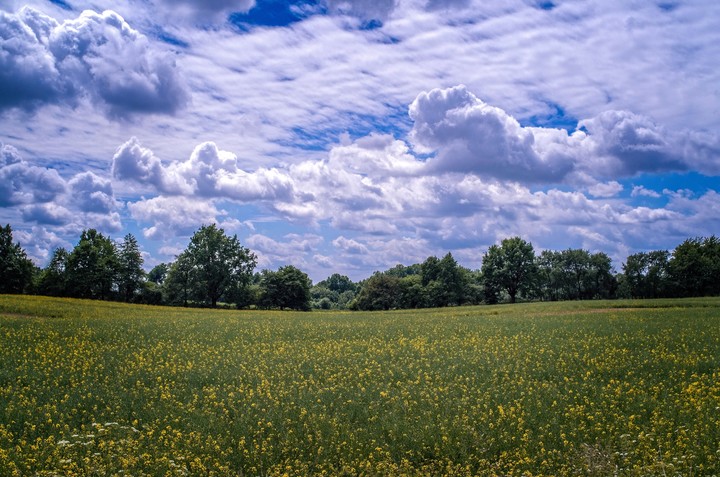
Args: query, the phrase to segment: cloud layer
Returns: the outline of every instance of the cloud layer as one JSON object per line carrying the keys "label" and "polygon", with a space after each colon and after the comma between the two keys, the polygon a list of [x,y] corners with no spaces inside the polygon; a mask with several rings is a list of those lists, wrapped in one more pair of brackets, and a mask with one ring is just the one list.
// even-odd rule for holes
{"label": "cloud layer", "polygon": [[408,263],[451,250],[462,263],[477,267],[483,248],[508,235],[521,234],[540,248],[584,247],[608,252],[620,261],[630,251],[672,247],[687,236],[716,233],[720,163],[717,111],[719,107],[720,3],[709,0],[676,3],[602,1],[568,2],[453,0],[339,0],[261,4],[251,0],[119,0],[78,0],[59,2],[11,0],[0,5],[0,141],[4,142],[0,155],[0,219],[12,223],[24,243],[39,260],[48,247],[75,240],[81,228],[92,225],[113,233],[133,231],[151,256],[167,260],[184,247],[192,230],[214,220],[256,248],[265,267],[293,262],[319,279],[337,270],[359,278],[398,262]]}
{"label": "cloud layer", "polygon": [[170,55],[154,49],[146,37],[130,27],[116,12],[108,11],[101,14],[90,11],[83,12],[78,18],[62,22],[31,8],[24,8],[15,14],[0,12],[0,104],[0,110],[14,108],[33,110],[45,104],[65,104],[73,106],[85,97],[112,117],[124,117],[137,113],[156,113],[171,114],[184,107],[189,99],[189,91]]}

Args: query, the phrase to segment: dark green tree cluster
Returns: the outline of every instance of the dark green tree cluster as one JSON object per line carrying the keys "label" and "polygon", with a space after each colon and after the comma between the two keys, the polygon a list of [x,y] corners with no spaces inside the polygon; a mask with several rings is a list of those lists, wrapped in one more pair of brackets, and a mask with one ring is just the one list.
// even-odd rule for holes
{"label": "dark green tree cluster", "polygon": [[71,252],[59,247],[55,250],[47,267],[39,273],[35,287],[36,293],[45,295],[107,300],[123,300],[129,302],[139,302],[141,287],[144,279],[143,260],[135,237],[131,234],[127,234],[121,243],[117,244],[95,229],[83,230],[79,241]]}
{"label": "dark green tree cluster", "polygon": [[375,274],[360,284],[360,289],[349,307],[360,310],[385,310],[399,308],[421,308],[454,306],[479,303],[479,291],[476,274],[458,265],[452,254],[448,253],[441,259],[431,256],[422,263],[406,267],[398,265],[384,272]]}
{"label": "dark green tree cluster", "polygon": [[201,227],[192,237],[188,246],[172,264],[161,264],[154,268],[149,275],[162,286],[165,303],[184,306],[196,305],[215,307],[221,302],[234,305],[238,308],[249,308],[310,310],[311,279],[306,274],[294,266],[283,266],[276,271],[264,270],[260,273],[252,274],[257,262],[255,254],[241,245],[236,236],[228,237],[223,230],[214,225]]}
{"label": "dark green tree cluster", "polygon": [[294,266],[284,266],[275,271],[262,270],[259,284],[259,292],[257,305],[261,308],[270,309],[293,309],[301,311],[309,311],[311,307],[311,300],[310,289],[312,284],[309,276]]}
{"label": "dark green tree cluster", "polygon": [[129,233],[118,244],[94,229],[84,230],[76,246],[70,251],[58,247],[44,269],[36,268],[19,244],[14,242],[10,225],[0,228],[0,293],[28,293],[153,304],[215,307],[222,303],[240,308],[289,309],[340,309],[379,310],[442,307],[484,303],[516,302],[520,300],[568,300],[711,296],[720,295],[720,241],[716,236],[687,239],[671,252],[664,250],[637,253],[629,256],[618,275],[613,271],[611,259],[605,254],[576,249],[557,251],[546,250],[536,255],[532,244],[518,237],[508,238],[489,248],[483,256],[481,270],[472,271],[460,266],[450,252],[440,259],[432,255],[422,263],[408,266],[398,265],[356,284],[346,276],[337,273],[313,286],[309,276],[292,265],[253,274],[257,261],[255,254],[214,224],[201,227],[192,237],[186,249],[171,263],[161,263],[145,274],[138,241]]}
{"label": "dark green tree cluster", "polygon": [[256,265],[256,256],[248,249],[241,245],[236,235],[231,237],[225,234],[224,230],[213,224],[209,226],[204,226],[194,233],[187,247],[176,259],[174,263],[157,267],[150,272],[162,284],[165,300],[168,304],[187,306],[191,304],[216,307],[220,301],[242,305],[241,297],[249,286],[253,271]]}
{"label": "dark green tree cluster", "polygon": [[0,227],[0,293],[13,294],[18,294],[27,292],[31,289],[34,272],[35,267],[22,248],[19,243],[13,243],[12,229],[9,224],[4,227]]}
{"label": "dark green tree cluster", "polygon": [[358,286],[350,280],[347,276],[336,273],[326,279],[319,282],[310,289],[311,299],[311,307],[317,309],[346,309],[355,297]]}
{"label": "dark green tree cluster", "polygon": [[720,240],[715,236],[705,238],[696,238],[688,239],[676,247],[672,253],[664,250],[637,253],[629,256],[623,266],[623,274],[619,277],[621,296],[633,298],[720,296]]}
{"label": "dark green tree cluster", "polygon": [[536,293],[537,298],[548,301],[602,299],[612,298],[617,290],[617,280],[613,272],[612,262],[609,256],[602,252],[593,254],[585,250],[579,249],[570,249],[562,251],[543,251],[536,259],[538,275]]}

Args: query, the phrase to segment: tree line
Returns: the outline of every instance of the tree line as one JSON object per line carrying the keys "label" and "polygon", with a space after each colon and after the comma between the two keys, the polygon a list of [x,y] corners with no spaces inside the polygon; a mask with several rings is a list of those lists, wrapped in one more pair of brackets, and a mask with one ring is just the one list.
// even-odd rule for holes
{"label": "tree line", "polygon": [[74,248],[70,250],[61,247],[54,250],[47,266],[43,269],[36,268],[20,245],[12,242],[12,230],[10,226],[0,227],[0,293],[29,293],[42,295],[131,302],[143,304],[216,307],[221,304],[245,307],[309,309],[311,281],[307,275],[295,267],[287,266],[275,271],[264,270],[258,274],[253,274],[257,261],[255,254],[241,245],[236,236],[229,236],[214,224],[201,227],[192,237],[186,249],[171,263],[161,263],[146,273],[143,268],[144,262],[137,240],[131,233],[118,243],[94,229],[84,230]]}
{"label": "tree line", "polygon": [[450,252],[441,258],[431,256],[421,263],[407,266],[397,265],[357,283],[337,273],[314,285],[306,273],[291,265],[255,273],[258,257],[240,243],[236,235],[230,236],[214,224],[202,227],[193,234],[187,247],[173,262],[159,264],[146,273],[143,268],[144,261],[135,237],[129,233],[118,244],[95,229],[84,230],[73,250],[56,249],[44,270],[35,266],[18,243],[13,243],[11,226],[0,227],[0,293],[22,293],[181,306],[233,306],[239,308],[290,309],[303,310],[320,309],[385,310],[500,303],[504,302],[705,296],[720,295],[720,240],[715,237],[687,239],[672,251],[663,250],[637,253],[629,256],[619,273],[614,272],[610,256],[581,249],[535,252],[532,244],[519,237],[508,238],[490,247],[483,256],[480,270],[471,270],[459,265]]}

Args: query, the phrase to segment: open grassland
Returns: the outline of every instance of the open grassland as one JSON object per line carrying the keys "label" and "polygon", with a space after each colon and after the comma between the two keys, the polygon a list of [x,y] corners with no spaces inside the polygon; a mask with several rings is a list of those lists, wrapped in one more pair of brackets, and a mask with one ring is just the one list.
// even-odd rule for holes
{"label": "open grassland", "polygon": [[132,306],[110,303],[17,296],[0,296],[0,476],[249,475],[720,475],[720,300],[581,302],[370,313],[237,312]]}

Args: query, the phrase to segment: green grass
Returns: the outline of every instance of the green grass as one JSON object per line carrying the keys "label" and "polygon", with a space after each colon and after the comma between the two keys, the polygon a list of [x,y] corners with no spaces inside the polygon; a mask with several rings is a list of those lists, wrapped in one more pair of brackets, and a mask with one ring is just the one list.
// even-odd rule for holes
{"label": "green grass", "polygon": [[712,475],[720,472],[720,299],[545,303],[373,313],[324,312],[308,313],[181,309],[23,296],[0,296],[0,475],[234,475]]}

